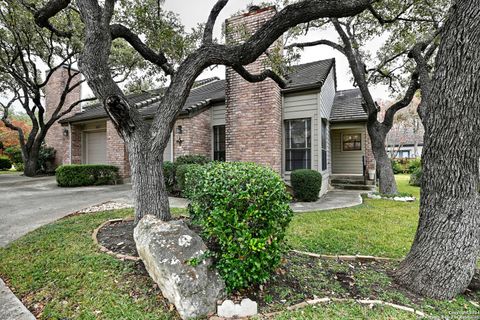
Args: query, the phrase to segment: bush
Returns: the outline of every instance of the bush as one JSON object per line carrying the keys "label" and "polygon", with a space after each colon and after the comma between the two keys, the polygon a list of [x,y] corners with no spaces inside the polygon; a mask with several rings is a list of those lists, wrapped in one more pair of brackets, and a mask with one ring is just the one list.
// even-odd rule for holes
{"label": "bush", "polygon": [[177,167],[181,165],[190,164],[199,164],[201,165],[206,164],[210,162],[210,159],[205,156],[201,155],[183,155],[185,156],[180,156],[175,160],[175,164]]}
{"label": "bush", "polygon": [[12,165],[12,164],[11,160],[7,157],[3,156],[0,156],[0,170],[7,170],[11,169]]}
{"label": "bush", "polygon": [[404,169],[403,165],[396,160],[391,160],[392,167],[394,174],[397,174],[404,173]]}
{"label": "bush", "polygon": [[18,162],[20,163],[15,163],[13,164],[15,168],[16,171],[19,172],[23,172],[24,170],[24,166],[23,162]]}
{"label": "bush", "polygon": [[301,201],[313,202],[317,200],[322,184],[322,175],[317,171],[309,169],[300,169],[292,171],[291,176],[291,183],[296,200]]}
{"label": "bush", "polygon": [[62,165],[56,169],[56,180],[58,185],[62,187],[71,187],[95,185],[115,184],[119,178],[118,173],[118,168],[110,165]]}
{"label": "bush", "polygon": [[52,147],[47,147],[43,145],[42,145],[39,152],[39,155],[37,163],[37,170],[38,172],[47,173],[51,173],[55,171],[53,163],[55,158],[56,150]]}
{"label": "bush", "polygon": [[408,168],[408,173],[412,174],[413,173],[419,168],[421,167],[421,159],[417,158],[418,159],[413,159],[409,161],[407,166]]}
{"label": "bush", "polygon": [[23,157],[22,159],[21,149],[18,147],[9,147],[4,150],[4,154],[8,156],[12,162],[13,163],[23,163]]}
{"label": "bush", "polygon": [[412,173],[410,177],[409,184],[413,186],[421,186],[422,173],[422,169],[423,168],[419,167]]}
{"label": "bush", "polygon": [[175,167],[174,163],[169,161],[165,161],[163,164],[163,171],[166,188],[168,192],[172,192],[174,187],[175,181]]}
{"label": "bush", "polygon": [[182,195],[186,185],[186,175],[188,171],[200,166],[199,164],[183,164],[176,167],[175,176],[176,186],[176,190],[182,193]]}
{"label": "bush", "polygon": [[202,236],[209,246],[209,254],[213,259],[217,269],[225,281],[227,288],[230,292],[236,289],[246,288],[250,285],[264,283],[272,275],[280,263],[282,255],[286,249],[285,238],[285,231],[293,215],[289,205],[290,197],[280,176],[271,169],[252,163],[228,162],[214,162],[203,166],[197,166],[188,171],[186,175],[186,188],[185,193],[191,201],[189,212],[193,222],[202,228]]}

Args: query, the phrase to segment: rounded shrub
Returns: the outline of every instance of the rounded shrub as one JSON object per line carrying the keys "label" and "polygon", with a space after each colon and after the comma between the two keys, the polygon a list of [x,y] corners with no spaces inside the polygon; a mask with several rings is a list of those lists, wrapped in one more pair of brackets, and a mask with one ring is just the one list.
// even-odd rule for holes
{"label": "rounded shrub", "polygon": [[188,171],[186,177],[186,195],[191,201],[189,212],[193,223],[201,227],[203,237],[210,249],[209,255],[213,258],[217,269],[225,281],[229,291],[248,287],[255,284],[264,283],[274,272],[281,262],[282,255],[286,249],[285,232],[293,214],[289,206],[290,196],[286,191],[285,184],[279,175],[269,168],[251,163],[229,162],[213,162],[203,166],[197,166]]}
{"label": "rounded shrub", "polygon": [[422,168],[420,167],[416,169],[410,176],[409,184],[413,186],[421,186],[422,172]]}
{"label": "rounded shrub", "polygon": [[413,159],[409,161],[407,166],[408,168],[408,173],[412,174],[413,173],[418,169],[421,167],[421,159],[417,158],[418,159]]}
{"label": "rounded shrub", "polygon": [[404,169],[403,165],[396,160],[391,160],[392,167],[394,174],[397,174],[404,173]]}
{"label": "rounded shrub", "polygon": [[291,183],[296,200],[300,201],[311,202],[318,200],[318,196],[321,189],[322,183],[322,175],[317,171],[309,169],[300,169],[292,171],[291,176]]}
{"label": "rounded shrub", "polygon": [[12,147],[9,147],[4,150],[4,154],[8,156],[13,163],[23,163],[23,160],[21,150],[20,148],[15,146],[10,146]]}
{"label": "rounded shrub", "polygon": [[182,193],[182,195],[186,185],[186,175],[188,171],[201,165],[197,164],[191,163],[193,164],[183,164],[176,167],[175,172],[175,176],[176,190]]}
{"label": "rounded shrub", "polygon": [[168,192],[172,192],[174,187],[175,181],[175,167],[174,163],[169,161],[165,161],[163,164],[163,171],[166,188]]}
{"label": "rounded shrub", "polygon": [[119,178],[118,171],[118,167],[110,165],[62,165],[56,169],[56,180],[58,185],[62,187],[72,187],[96,185],[116,184]]}
{"label": "rounded shrub", "polygon": [[11,169],[12,165],[12,163],[10,159],[8,157],[4,156],[0,156],[0,170],[7,170]]}
{"label": "rounded shrub", "polygon": [[183,155],[185,156],[180,156],[175,160],[175,164],[177,167],[181,165],[190,164],[198,164],[202,165],[210,162],[211,160],[205,156],[201,155]]}

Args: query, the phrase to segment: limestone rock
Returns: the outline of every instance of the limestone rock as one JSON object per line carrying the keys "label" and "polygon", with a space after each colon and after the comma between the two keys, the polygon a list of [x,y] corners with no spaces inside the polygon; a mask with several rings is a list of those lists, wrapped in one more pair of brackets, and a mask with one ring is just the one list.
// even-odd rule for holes
{"label": "limestone rock", "polygon": [[183,221],[174,221],[164,222],[151,215],[146,215],[134,229],[134,237],[138,253],[152,279],[157,283],[165,298],[175,305],[178,312],[183,319],[202,317],[215,313],[217,301],[222,299],[225,295],[225,283],[216,270],[212,268],[210,259],[203,260],[196,266],[191,263],[192,259],[199,258],[206,252],[207,248],[203,241],[196,233],[189,229]]}
{"label": "limestone rock", "polygon": [[242,300],[240,304],[236,304],[230,300],[225,300],[222,304],[218,306],[217,311],[218,316],[226,318],[239,317],[248,317],[256,315],[258,312],[258,307],[257,303],[247,298]]}

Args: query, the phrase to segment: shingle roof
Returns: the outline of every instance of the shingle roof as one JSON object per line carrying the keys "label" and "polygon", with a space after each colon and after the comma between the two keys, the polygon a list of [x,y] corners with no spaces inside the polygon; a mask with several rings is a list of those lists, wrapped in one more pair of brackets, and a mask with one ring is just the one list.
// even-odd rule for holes
{"label": "shingle roof", "polygon": [[330,116],[330,121],[333,122],[356,121],[364,121],[368,119],[368,116],[365,112],[362,106],[363,99],[361,93],[359,89],[351,89],[349,90],[344,90],[336,92]]}
{"label": "shingle roof", "polygon": [[[299,65],[292,67],[290,73],[284,77],[288,80],[286,91],[308,89],[312,87],[321,87],[323,84],[335,62],[333,58]],[[208,78],[210,79],[201,80],[196,83],[196,87],[192,89],[183,109],[182,113],[184,114],[200,108],[208,106],[212,103],[225,101],[225,91],[226,81],[215,78]],[[157,103],[160,99],[160,95],[163,89],[156,90],[128,95],[127,99],[139,109],[142,115],[148,117],[153,115],[158,105]],[[97,103],[93,105],[85,107],[83,111],[61,121],[62,122],[75,122],[95,119],[107,117],[106,113],[102,105]]]}

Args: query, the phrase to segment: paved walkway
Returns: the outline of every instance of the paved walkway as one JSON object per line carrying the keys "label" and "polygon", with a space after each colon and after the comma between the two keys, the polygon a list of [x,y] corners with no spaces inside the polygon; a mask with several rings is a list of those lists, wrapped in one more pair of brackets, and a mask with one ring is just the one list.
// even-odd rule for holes
{"label": "paved walkway", "polygon": [[345,190],[341,190],[335,189],[330,191],[315,202],[302,202],[292,203],[291,206],[292,210],[297,213],[328,210],[335,209],[351,207],[358,205],[363,203],[361,195],[368,191]]}
{"label": "paved walkway", "polygon": [[10,290],[0,278],[0,319],[11,320],[35,320],[35,318],[29,311],[18,299]]}

